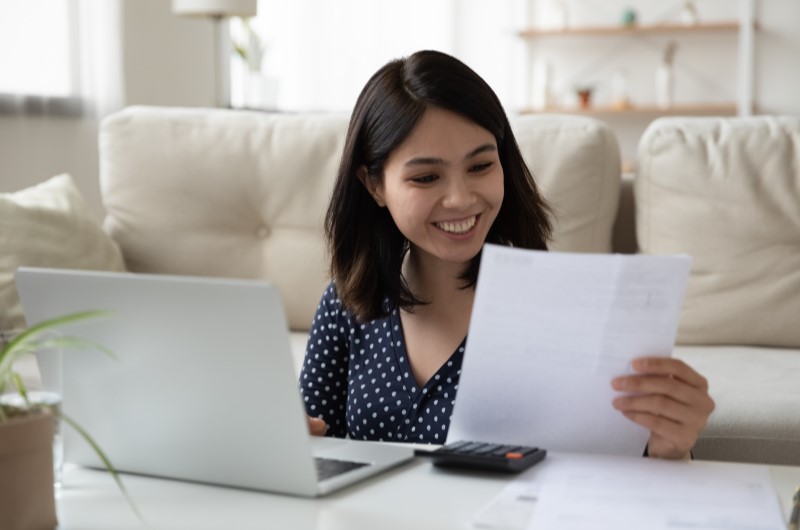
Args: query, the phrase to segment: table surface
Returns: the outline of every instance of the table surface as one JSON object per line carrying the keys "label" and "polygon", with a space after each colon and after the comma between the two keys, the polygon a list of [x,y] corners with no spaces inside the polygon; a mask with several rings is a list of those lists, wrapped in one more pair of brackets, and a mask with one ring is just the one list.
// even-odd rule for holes
{"label": "table surface", "polygon": [[[149,528],[168,529],[310,529],[331,530],[435,528],[440,529],[472,528],[472,518],[515,477],[476,472],[447,471],[434,468],[427,460],[417,460],[322,498],[310,499],[123,474],[124,482],[145,517]],[[108,473],[66,465],[63,486],[56,496],[61,530],[119,529],[117,530],[146,528],[136,517]],[[800,483],[800,466],[768,466],[786,519],[790,513],[792,493]],[[739,464],[697,461],[690,465],[719,466],[734,466]]]}

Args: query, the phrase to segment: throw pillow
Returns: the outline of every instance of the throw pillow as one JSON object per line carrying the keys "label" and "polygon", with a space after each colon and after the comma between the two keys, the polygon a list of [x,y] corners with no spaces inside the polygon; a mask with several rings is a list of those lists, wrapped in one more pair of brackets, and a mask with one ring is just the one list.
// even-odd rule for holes
{"label": "throw pillow", "polygon": [[122,255],[116,243],[105,234],[68,174],[61,174],[30,188],[12,193],[0,193],[0,291],[0,330],[23,329],[26,324],[13,277],[19,266],[125,271]]}

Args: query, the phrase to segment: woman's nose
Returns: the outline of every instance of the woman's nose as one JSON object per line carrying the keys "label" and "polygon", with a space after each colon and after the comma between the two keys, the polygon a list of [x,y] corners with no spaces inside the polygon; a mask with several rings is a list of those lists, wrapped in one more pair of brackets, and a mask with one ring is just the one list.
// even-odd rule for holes
{"label": "woman's nose", "polygon": [[463,178],[454,178],[448,183],[442,203],[444,207],[452,209],[464,209],[473,205],[476,201],[476,197],[474,192]]}

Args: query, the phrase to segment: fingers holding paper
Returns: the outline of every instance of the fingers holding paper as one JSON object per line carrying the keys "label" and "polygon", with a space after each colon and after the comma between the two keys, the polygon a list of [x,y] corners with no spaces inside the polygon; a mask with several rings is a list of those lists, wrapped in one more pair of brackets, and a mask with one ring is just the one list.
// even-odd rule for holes
{"label": "fingers holding paper", "polygon": [[648,444],[648,454],[653,457],[677,459],[687,458],[700,433],[704,428],[715,405],[708,392],[708,384],[706,379],[682,361],[674,358],[644,357],[633,360],[632,364],[635,374],[618,377],[612,380],[612,388],[626,393],[614,399],[613,406],[631,420],[647,428],[651,432]]}

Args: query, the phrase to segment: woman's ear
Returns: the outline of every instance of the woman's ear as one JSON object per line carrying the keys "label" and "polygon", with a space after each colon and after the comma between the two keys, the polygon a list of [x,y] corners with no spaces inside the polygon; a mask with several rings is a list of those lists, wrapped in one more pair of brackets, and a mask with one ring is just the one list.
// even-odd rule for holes
{"label": "woman's ear", "polygon": [[385,207],[386,205],[383,199],[383,190],[382,181],[370,177],[366,168],[366,166],[360,166],[357,171],[357,176],[369,193],[380,207]]}

